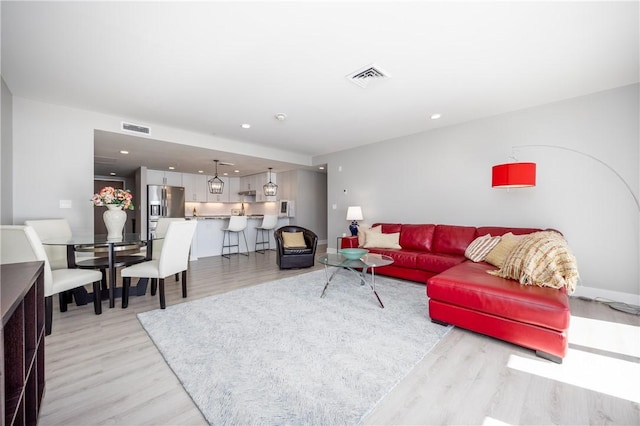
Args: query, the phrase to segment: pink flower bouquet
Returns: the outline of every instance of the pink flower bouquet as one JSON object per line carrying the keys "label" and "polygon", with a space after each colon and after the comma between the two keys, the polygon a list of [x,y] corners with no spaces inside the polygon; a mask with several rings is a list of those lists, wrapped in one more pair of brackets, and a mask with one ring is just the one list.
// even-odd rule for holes
{"label": "pink flower bouquet", "polygon": [[132,195],[129,190],[117,189],[110,187],[103,187],[98,194],[94,194],[91,200],[94,206],[101,207],[101,206],[114,205],[122,206],[123,209],[128,209],[133,210],[134,206],[132,202]]}

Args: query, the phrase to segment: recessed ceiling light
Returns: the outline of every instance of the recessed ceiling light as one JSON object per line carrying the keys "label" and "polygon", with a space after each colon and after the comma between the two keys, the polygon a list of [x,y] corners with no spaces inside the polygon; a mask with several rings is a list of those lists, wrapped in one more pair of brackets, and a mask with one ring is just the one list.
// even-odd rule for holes
{"label": "recessed ceiling light", "polygon": [[126,154],[124,155],[129,154],[129,151],[123,150],[122,150],[119,152],[122,154]]}
{"label": "recessed ceiling light", "polygon": [[203,170],[198,170],[198,173],[203,173]]}
{"label": "recessed ceiling light", "polygon": [[239,170],[234,170],[234,173],[238,173],[241,171]]}
{"label": "recessed ceiling light", "polygon": [[320,171],[321,170],[324,170],[326,168],[323,166],[319,166]]}
{"label": "recessed ceiling light", "polygon": [[430,116],[430,117],[432,120],[436,120],[441,118],[442,115],[439,113],[435,113]]}
{"label": "recessed ceiling light", "polygon": [[242,124],[241,127],[245,129],[248,129],[252,126],[250,124],[246,123]]}
{"label": "recessed ceiling light", "polygon": [[115,176],[117,174],[114,172],[110,172],[111,177],[112,176]]}
{"label": "recessed ceiling light", "polygon": [[280,121],[285,121],[287,119],[287,115],[283,113],[277,113],[276,115],[275,113],[275,118]]}
{"label": "recessed ceiling light", "polygon": [[226,172],[223,173],[224,176],[228,176],[228,173]]}
{"label": "recessed ceiling light", "polygon": [[169,166],[169,170],[175,170],[175,167],[171,166]]}

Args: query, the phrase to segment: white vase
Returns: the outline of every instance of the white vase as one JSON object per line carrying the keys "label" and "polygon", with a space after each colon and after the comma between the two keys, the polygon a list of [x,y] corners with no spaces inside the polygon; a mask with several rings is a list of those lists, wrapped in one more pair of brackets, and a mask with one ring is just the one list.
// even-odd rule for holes
{"label": "white vase", "polygon": [[114,241],[121,241],[123,238],[123,229],[128,215],[123,210],[122,206],[118,205],[107,205],[107,210],[103,214],[103,219],[108,232],[107,239]]}

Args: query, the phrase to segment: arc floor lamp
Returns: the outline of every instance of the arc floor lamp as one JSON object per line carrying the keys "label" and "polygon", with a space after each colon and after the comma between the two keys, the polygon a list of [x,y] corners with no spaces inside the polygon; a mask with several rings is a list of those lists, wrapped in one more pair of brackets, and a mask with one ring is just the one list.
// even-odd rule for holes
{"label": "arc floor lamp", "polygon": [[[492,187],[501,188],[518,188],[535,186],[536,182],[536,164],[529,162],[515,162],[511,163],[500,164],[492,167]],[[611,171],[624,185],[634,200],[638,212],[640,212],[640,202],[628,183],[613,167],[600,159],[590,154],[574,149],[556,145],[533,144],[531,145],[521,145],[512,147],[513,150],[521,148],[542,148],[557,149],[567,151],[587,157],[601,164]]]}

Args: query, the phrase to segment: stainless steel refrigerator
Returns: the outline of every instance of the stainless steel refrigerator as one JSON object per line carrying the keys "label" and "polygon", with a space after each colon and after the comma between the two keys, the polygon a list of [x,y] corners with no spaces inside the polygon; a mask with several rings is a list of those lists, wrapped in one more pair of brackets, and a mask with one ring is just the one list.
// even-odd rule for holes
{"label": "stainless steel refrigerator", "polygon": [[183,187],[177,187],[161,185],[148,185],[147,189],[148,211],[147,209],[148,221],[148,232],[150,236],[154,237],[158,219],[162,217],[168,217],[185,218],[185,193]]}

